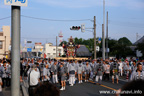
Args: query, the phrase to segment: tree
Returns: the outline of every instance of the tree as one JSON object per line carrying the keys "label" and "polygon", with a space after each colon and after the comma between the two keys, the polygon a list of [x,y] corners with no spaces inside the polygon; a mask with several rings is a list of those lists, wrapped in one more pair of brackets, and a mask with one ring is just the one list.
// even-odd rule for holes
{"label": "tree", "polygon": [[65,44],[66,46],[67,42],[66,41],[62,41],[59,45],[60,46],[62,46],[62,44]]}
{"label": "tree", "polygon": [[118,42],[118,43],[122,45],[131,46],[132,45],[131,41],[127,38],[125,37],[123,37],[119,39]]}

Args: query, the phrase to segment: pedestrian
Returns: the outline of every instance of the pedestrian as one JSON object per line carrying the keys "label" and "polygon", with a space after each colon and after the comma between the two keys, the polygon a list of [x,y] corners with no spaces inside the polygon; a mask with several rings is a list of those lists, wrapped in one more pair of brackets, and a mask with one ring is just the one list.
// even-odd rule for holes
{"label": "pedestrian", "polygon": [[59,90],[65,90],[66,84],[65,82],[66,78],[66,71],[62,62],[60,65],[60,71],[61,83],[61,89]]}
{"label": "pedestrian", "polygon": [[81,61],[78,62],[77,70],[78,78],[79,82],[77,83],[83,83],[82,80],[82,75],[84,71],[84,67]]}
{"label": "pedestrian", "polygon": [[93,60],[91,64],[90,62],[91,69],[92,69],[90,73],[90,79],[93,80],[95,74],[93,73],[95,73],[95,69],[96,65],[95,61]]}
{"label": "pedestrian", "polygon": [[36,65],[32,65],[31,69],[29,70],[27,74],[28,74],[28,81],[29,87],[28,92],[29,90],[29,96],[34,96],[34,91],[36,87],[38,87],[40,80],[40,74],[37,70],[37,69]]}
{"label": "pedestrian", "polygon": [[44,69],[43,70],[43,81],[45,82],[49,82],[50,80],[50,76],[51,78],[50,74],[50,70],[47,68],[49,67],[48,64],[46,64]]}
{"label": "pedestrian", "polygon": [[95,72],[96,76],[95,79],[96,83],[99,83],[99,86],[101,84],[103,75],[104,73],[104,68],[103,64],[99,61],[98,60],[98,65],[96,67],[96,72],[95,70],[96,74]]}
{"label": "pedestrian", "polygon": [[131,73],[131,65],[130,67],[129,62],[126,62],[126,67],[125,65],[126,69],[125,67],[126,77],[127,82],[128,81]]}
{"label": "pedestrian", "polygon": [[4,61],[3,63],[3,67],[2,78],[3,86],[1,87],[5,88],[3,87],[8,86],[8,70],[6,64],[8,62]]}
{"label": "pedestrian", "polygon": [[119,66],[117,62],[118,61],[114,61],[113,65],[112,63],[110,67],[110,68],[112,76],[112,82],[114,85],[114,78],[116,78],[117,82],[118,85],[118,78],[119,80],[118,74],[119,70]]}
{"label": "pedestrian", "polygon": [[75,84],[75,80],[76,68],[75,70],[76,67],[72,60],[71,59],[68,69],[69,74],[68,72],[69,78],[69,82],[70,86],[73,86]]}
{"label": "pedestrian", "polygon": [[105,72],[105,80],[108,80],[109,82],[110,71],[110,67],[109,62],[106,62],[106,63],[105,67],[106,65],[105,69],[106,67]]}
{"label": "pedestrian", "polygon": [[30,65],[27,64],[29,63],[25,64],[24,69],[24,80],[27,80],[27,73],[30,68]]}
{"label": "pedestrian", "polygon": [[131,70],[132,72],[137,70],[136,60],[134,60],[132,66],[131,65]]}
{"label": "pedestrian", "polygon": [[55,61],[53,65],[51,66],[52,78],[53,83],[58,83],[58,74],[57,76],[58,72],[58,67],[57,63],[59,62]]}
{"label": "pedestrian", "polygon": [[7,76],[8,74],[7,79],[7,86],[10,87],[11,83],[11,63],[8,59],[7,71]]}
{"label": "pedestrian", "polygon": [[39,64],[40,68],[40,74],[41,72],[40,76],[40,80],[43,81],[44,77],[43,79],[43,69],[45,68],[44,59],[41,64],[40,62],[40,66]]}
{"label": "pedestrian", "polygon": [[0,78],[0,96],[3,96],[2,89],[2,85],[3,85],[1,76]]}
{"label": "pedestrian", "polygon": [[144,71],[142,69],[142,65],[143,64],[139,63],[137,65],[137,70],[133,71],[130,77],[131,82],[132,80],[136,80],[140,79],[144,80]]}
{"label": "pedestrian", "polygon": [[92,70],[90,64],[89,66],[89,62],[86,62],[86,65],[84,67],[85,78],[85,82],[88,82],[89,77]]}
{"label": "pedestrian", "polygon": [[119,65],[119,70],[120,74],[118,75],[123,76],[123,64],[120,58],[118,63]]}

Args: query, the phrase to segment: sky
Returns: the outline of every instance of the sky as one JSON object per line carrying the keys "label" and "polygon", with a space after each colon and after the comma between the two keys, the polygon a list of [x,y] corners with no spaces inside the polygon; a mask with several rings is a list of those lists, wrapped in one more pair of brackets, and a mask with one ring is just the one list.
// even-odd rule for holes
{"label": "sky", "polygon": [[[56,37],[61,31],[63,34],[63,40],[69,41],[67,39],[71,36],[75,37],[80,38],[86,39],[93,38],[93,28],[93,24],[94,16],[96,16],[96,36],[98,37],[102,37],[103,12],[103,0],[28,0],[28,6],[26,7],[21,7],[21,42],[23,46],[25,40],[34,42],[28,46],[32,46],[36,42],[48,43],[50,42],[54,44],[55,46],[56,42]],[[115,39],[117,40],[122,37],[127,37],[133,44],[136,40],[136,33],[140,34],[139,35],[139,38],[143,36],[144,34],[144,0],[105,0],[105,22],[106,20],[106,12],[108,12],[108,27],[109,36],[111,39]],[[0,30],[1,31],[2,26],[6,25],[11,26],[11,18],[1,20],[3,18],[11,16],[11,6],[5,5],[4,4],[4,0],[0,0]],[[83,34],[80,30],[78,31],[74,31],[70,30],[71,25],[72,26],[82,26],[80,25],[84,23],[86,28],[87,28],[85,32]],[[47,20],[46,19],[61,20],[81,20],[86,19],[86,21],[51,21]],[[34,19],[25,17],[26,16],[38,18],[41,18],[46,20]],[[106,27],[105,25],[105,29],[106,31]]]}

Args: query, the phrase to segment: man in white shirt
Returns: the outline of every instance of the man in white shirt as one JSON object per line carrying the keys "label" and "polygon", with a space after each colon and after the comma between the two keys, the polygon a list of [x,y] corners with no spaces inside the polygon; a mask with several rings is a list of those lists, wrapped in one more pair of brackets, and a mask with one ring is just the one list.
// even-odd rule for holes
{"label": "man in white shirt", "polygon": [[120,76],[123,76],[123,64],[121,60],[120,59],[118,63],[119,65]]}
{"label": "man in white shirt", "polygon": [[40,80],[40,73],[36,70],[38,70],[36,66],[37,65],[33,65],[29,71],[28,72],[28,76],[29,90],[29,96],[33,96],[34,90],[38,85]]}

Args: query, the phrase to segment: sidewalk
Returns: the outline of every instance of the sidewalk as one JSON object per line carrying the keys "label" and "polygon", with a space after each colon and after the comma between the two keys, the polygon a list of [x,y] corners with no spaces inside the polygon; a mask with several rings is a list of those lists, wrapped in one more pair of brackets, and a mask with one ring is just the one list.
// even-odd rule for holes
{"label": "sidewalk", "polygon": [[[5,87],[7,88],[3,88],[2,91],[3,96],[11,96],[11,88],[9,87]],[[20,90],[20,96],[22,96],[22,92]]]}

